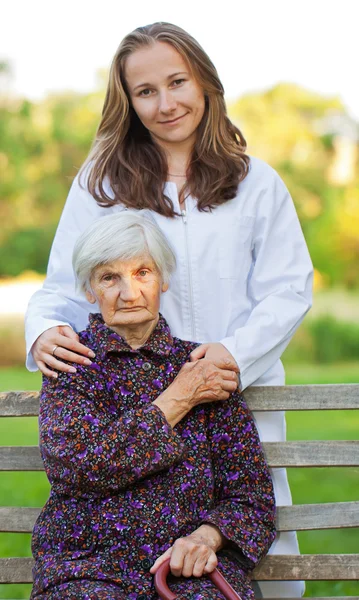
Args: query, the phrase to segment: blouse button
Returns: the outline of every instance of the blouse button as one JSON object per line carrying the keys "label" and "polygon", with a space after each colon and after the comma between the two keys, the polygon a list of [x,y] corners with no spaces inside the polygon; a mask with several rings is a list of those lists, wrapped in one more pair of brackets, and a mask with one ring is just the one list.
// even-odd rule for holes
{"label": "blouse button", "polygon": [[146,558],[141,561],[141,567],[142,565],[143,569],[147,569],[146,570],[150,568],[152,563],[151,563],[150,559]]}
{"label": "blouse button", "polygon": [[144,371],[148,371],[151,370],[151,364],[148,362],[144,362],[146,363],[143,363],[142,367]]}

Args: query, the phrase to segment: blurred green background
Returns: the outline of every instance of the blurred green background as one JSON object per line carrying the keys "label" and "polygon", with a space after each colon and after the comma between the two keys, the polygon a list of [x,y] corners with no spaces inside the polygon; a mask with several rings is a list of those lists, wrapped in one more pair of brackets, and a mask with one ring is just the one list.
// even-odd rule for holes
{"label": "blurred green background", "polygon": [[[230,116],[242,130],[248,142],[248,152],[267,161],[280,173],[293,197],[315,268],[315,295],[313,308],[299,329],[284,356],[288,384],[359,382],[359,209],[358,124],[349,117],[338,99],[324,97],[294,85],[280,84],[264,92],[244,96],[228,106]],[[2,97],[0,109],[0,298],[11,285],[15,294],[22,294],[22,284],[41,281],[44,275],[52,239],[71,182],[87,154],[99,120],[104,96],[104,87],[100,86],[97,92],[84,95],[71,93],[52,95],[38,102],[12,97]],[[359,499],[358,469],[292,469],[289,474],[295,503]],[[27,373],[24,368],[23,315],[5,311],[0,314],[0,390],[21,389],[40,389],[40,375]],[[306,414],[292,413],[288,415],[289,439],[359,439],[359,416],[349,412]],[[48,484],[43,474],[0,473],[1,505],[41,506],[47,498]],[[358,530],[300,533],[301,552],[359,552]],[[1,445],[37,444],[37,424],[35,419],[0,419],[0,440]],[[307,584],[307,595],[359,595],[359,582],[319,582]],[[0,534],[0,556],[30,556],[30,536]],[[7,598],[28,598],[29,586],[0,586],[0,596]]]}

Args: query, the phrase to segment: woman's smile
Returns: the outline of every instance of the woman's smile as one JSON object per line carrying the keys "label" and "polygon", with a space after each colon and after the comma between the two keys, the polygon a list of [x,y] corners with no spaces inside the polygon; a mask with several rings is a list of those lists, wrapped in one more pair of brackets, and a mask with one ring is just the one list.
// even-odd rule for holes
{"label": "woman's smile", "polygon": [[172,120],[160,121],[158,122],[161,123],[163,125],[174,125],[180,122],[188,113],[185,113],[185,114],[178,117]]}

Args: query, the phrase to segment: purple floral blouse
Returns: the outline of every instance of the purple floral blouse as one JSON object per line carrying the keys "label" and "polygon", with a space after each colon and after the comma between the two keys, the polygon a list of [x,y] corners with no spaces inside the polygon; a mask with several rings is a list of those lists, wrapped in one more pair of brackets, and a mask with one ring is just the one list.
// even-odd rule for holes
{"label": "purple floral blouse", "polygon": [[[241,394],[234,393],[228,401],[199,405],[193,409],[172,429],[161,410],[151,403],[174,379],[196,345],[173,337],[162,316],[145,346],[133,351],[122,338],[107,327],[100,314],[92,314],[86,330],[80,333],[80,341],[95,352],[96,357],[90,367],[77,366],[77,374],[58,373],[58,380],[44,378],[40,404],[40,446],[46,472],[52,487],[50,496],[35,525],[32,542],[35,564],[33,572],[34,582],[31,599],[156,599],[150,566],[179,537],[189,535],[203,522],[215,524],[230,542],[226,548],[218,553],[219,568],[244,600],[254,597],[250,582],[250,571],[267,552],[275,537],[275,509],[272,483],[253,419]],[[223,598],[207,578],[177,578],[170,576],[170,585],[179,598]]]}

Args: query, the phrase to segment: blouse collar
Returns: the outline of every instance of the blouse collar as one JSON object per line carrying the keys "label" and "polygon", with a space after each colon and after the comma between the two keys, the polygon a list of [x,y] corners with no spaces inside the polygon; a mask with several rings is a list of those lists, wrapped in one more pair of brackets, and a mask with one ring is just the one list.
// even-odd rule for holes
{"label": "blouse collar", "polygon": [[160,355],[167,356],[170,354],[173,348],[174,341],[167,323],[163,316],[160,313],[157,325],[144,345],[137,349],[132,349],[122,336],[117,334],[106,325],[100,313],[93,313],[89,315],[89,321],[88,330],[92,339],[96,346],[96,355],[101,354],[103,358],[110,352],[142,353],[144,351]]}

